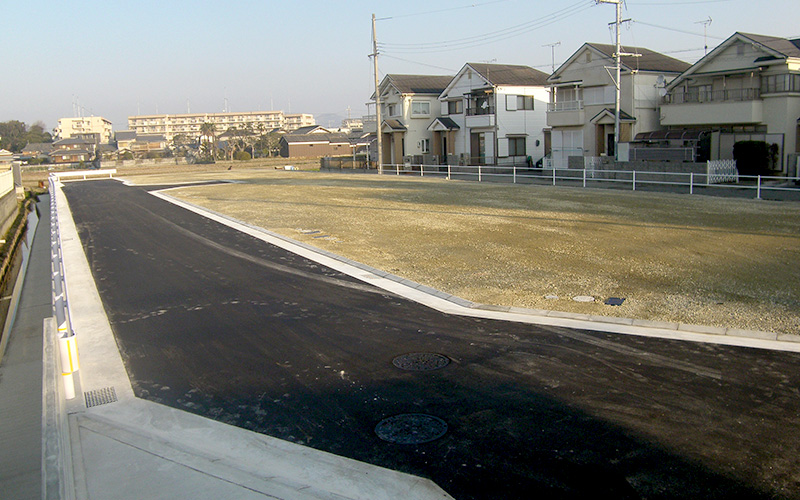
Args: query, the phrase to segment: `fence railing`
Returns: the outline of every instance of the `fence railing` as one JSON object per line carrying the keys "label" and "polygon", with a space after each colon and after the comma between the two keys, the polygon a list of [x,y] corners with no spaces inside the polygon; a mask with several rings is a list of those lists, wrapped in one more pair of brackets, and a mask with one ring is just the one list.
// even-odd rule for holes
{"label": "fence railing", "polygon": [[735,181],[724,180],[725,184],[719,184],[722,175],[711,170],[704,173],[690,172],[660,172],[650,171],[597,169],[595,164],[583,169],[565,168],[547,168],[546,162],[544,168],[534,168],[513,166],[479,165],[475,166],[407,164],[384,164],[379,173],[386,175],[408,175],[424,177],[437,177],[452,180],[530,184],[539,184],[627,189],[660,188],[667,191],[694,194],[700,188],[704,188],[704,193],[709,193],[708,189],[723,190],[739,190],[752,191],[756,199],[761,199],[764,192],[786,192],[795,194],[800,201],[800,179],[772,176],[746,176],[737,174]]}

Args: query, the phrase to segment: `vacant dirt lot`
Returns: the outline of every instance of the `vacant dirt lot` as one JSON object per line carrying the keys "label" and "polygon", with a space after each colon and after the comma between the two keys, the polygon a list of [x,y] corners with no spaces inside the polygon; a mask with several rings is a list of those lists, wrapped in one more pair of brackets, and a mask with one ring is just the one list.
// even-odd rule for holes
{"label": "vacant dirt lot", "polygon": [[[635,318],[800,334],[800,204],[693,196],[548,187],[502,185],[375,175],[349,175],[281,171],[251,163],[241,164],[177,168],[157,174],[155,168],[122,171],[121,175],[138,183],[176,182],[216,179],[234,180],[242,183],[185,188],[172,193],[180,198],[475,302]],[[621,307],[602,304],[609,296],[627,299]],[[571,299],[579,294],[596,297],[595,303],[578,303]]]}

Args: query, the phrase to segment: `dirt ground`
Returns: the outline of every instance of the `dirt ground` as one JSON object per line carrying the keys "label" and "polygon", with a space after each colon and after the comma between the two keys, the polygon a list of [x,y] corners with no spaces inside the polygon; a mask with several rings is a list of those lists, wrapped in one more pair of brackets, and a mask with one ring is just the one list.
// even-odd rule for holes
{"label": "dirt ground", "polygon": [[[800,203],[541,186],[504,185],[404,177],[275,170],[276,163],[219,163],[215,165],[119,169],[119,176],[141,183],[182,182],[213,179],[239,181],[231,184],[185,188],[171,192],[176,197],[478,303],[503,305],[661,321],[800,334]],[[603,304],[610,296],[626,299],[618,308]],[[573,301],[576,296],[594,296],[593,304]]]}

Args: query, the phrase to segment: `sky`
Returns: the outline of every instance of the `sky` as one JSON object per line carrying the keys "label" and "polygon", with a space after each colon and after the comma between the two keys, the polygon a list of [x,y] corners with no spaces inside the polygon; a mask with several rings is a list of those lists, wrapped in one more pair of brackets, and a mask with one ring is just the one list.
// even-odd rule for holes
{"label": "sky", "polygon": [[[585,0],[443,0],[367,1],[186,0],[89,0],[21,2],[8,0],[1,6],[0,47],[4,55],[0,75],[0,121],[44,122],[48,129],[56,128],[58,118],[75,116],[74,109],[84,116],[102,116],[113,122],[114,130],[127,130],[127,117],[138,114],[280,110],[289,113],[313,113],[320,125],[339,126],[330,115],[358,117],[368,112],[366,105],[374,88],[371,15],[375,14],[380,78],[389,73],[454,75],[467,61],[528,65],[548,73],[572,55],[584,42],[613,43],[614,5]],[[709,50],[737,31],[800,39],[800,0],[626,0],[623,10],[622,45],[645,47],[693,63],[703,56],[705,42]]]}

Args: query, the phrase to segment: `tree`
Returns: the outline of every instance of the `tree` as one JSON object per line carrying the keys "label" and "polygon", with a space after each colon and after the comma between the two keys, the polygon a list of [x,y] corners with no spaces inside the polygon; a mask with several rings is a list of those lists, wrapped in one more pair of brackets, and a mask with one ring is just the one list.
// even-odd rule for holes
{"label": "tree", "polygon": [[0,149],[6,149],[12,152],[20,153],[27,143],[33,143],[52,142],[52,138],[51,134],[45,131],[45,125],[41,122],[37,122],[29,128],[25,123],[17,120],[13,120],[5,122],[0,122]]}
{"label": "tree", "polygon": [[204,122],[200,127],[200,137],[201,151],[205,153],[210,161],[214,162],[216,155],[216,128],[214,124],[210,122]]}

